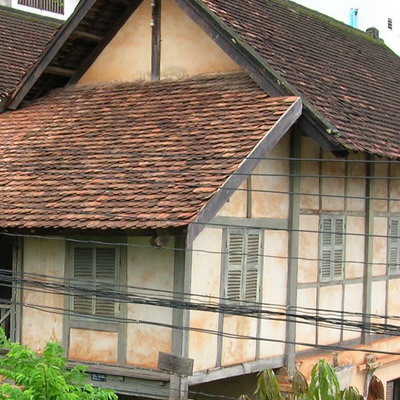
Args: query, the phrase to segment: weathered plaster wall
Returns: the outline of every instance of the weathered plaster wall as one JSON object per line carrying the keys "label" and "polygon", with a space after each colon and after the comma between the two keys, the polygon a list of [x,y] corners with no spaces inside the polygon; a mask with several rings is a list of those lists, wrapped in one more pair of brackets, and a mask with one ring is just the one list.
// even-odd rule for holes
{"label": "weathered plaster wall", "polygon": [[96,330],[74,329],[74,328],[70,330],[70,345],[68,355],[69,359],[83,361],[105,363],[113,364],[117,362],[118,346],[118,333],[114,332],[104,332]]}
{"label": "weathered plaster wall", "polygon": [[[237,71],[241,69],[207,36],[200,27],[196,24],[171,0],[163,0],[161,10],[161,78],[166,79],[213,73]],[[81,79],[80,83],[123,81],[131,81],[143,79],[150,79],[151,75],[151,0],[145,0],[134,13],[100,55]]]}
{"label": "weathered plaster wall", "polygon": [[[214,228],[205,228],[193,243],[191,288],[193,294],[199,294],[206,297],[199,297],[198,301],[207,301],[207,296],[210,303],[214,303],[216,297],[220,296],[221,259],[222,237],[222,229]],[[192,331],[189,336],[189,357],[195,359],[194,370],[197,371],[215,367],[217,360],[217,350],[218,336]],[[190,312],[190,325],[195,328],[203,328],[218,332],[218,326],[219,314],[199,311]],[[196,297],[192,300],[196,301]]]}
{"label": "weathered plaster wall", "polygon": [[[150,292],[140,292],[150,296],[158,295],[157,290],[166,290],[173,291],[174,263],[174,250],[158,248],[149,248],[149,237],[130,237],[127,244],[139,247],[128,247],[127,258],[127,284],[132,287],[152,289]],[[127,328],[126,356],[128,365],[132,365],[153,368],[157,366],[158,355],[159,351],[171,353],[171,329],[138,323],[128,323]],[[172,324],[172,308],[134,304],[128,304],[127,311],[127,319],[148,321],[159,323]],[[172,237],[167,247],[174,248],[174,241]],[[132,288],[131,292],[136,291]]]}
{"label": "weathered plaster wall", "polygon": [[[43,239],[25,238],[24,242],[23,261],[23,272],[28,273],[59,278],[63,278],[65,259],[65,245],[64,241],[47,240]],[[28,307],[23,307],[22,312],[22,342],[34,350],[41,351],[48,341],[62,341],[62,324],[63,318],[62,314],[53,313],[40,311],[36,309]],[[26,284],[22,294],[22,303],[59,309],[64,308],[64,301],[63,296],[52,294],[47,294],[40,291],[30,290]],[[33,279],[44,282],[45,278],[37,276],[26,276]]]}

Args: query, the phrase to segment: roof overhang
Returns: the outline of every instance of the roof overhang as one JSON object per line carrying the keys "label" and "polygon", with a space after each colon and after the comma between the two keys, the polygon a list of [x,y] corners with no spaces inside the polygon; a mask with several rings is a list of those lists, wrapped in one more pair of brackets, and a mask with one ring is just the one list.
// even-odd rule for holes
{"label": "roof overhang", "polygon": [[[259,86],[272,96],[285,96],[290,95],[301,97],[300,92],[291,85],[279,74],[271,68],[265,60],[253,49],[248,45],[222,21],[214,14],[199,0],[174,0],[186,13],[196,23],[239,65],[244,68],[247,72]],[[328,151],[336,152],[346,150],[335,140],[334,136],[339,131],[328,121],[303,98],[303,115],[299,122],[304,131],[317,141],[322,148]]]}
{"label": "roof overhang", "polygon": [[189,224],[186,242],[188,248],[210,221],[214,218],[218,211],[247,178],[251,173],[262,158],[270,151],[274,148],[279,141],[289,130],[292,127],[302,114],[303,106],[302,101],[299,97],[292,105],[280,118],[251,152],[241,163],[235,172],[229,176],[229,177],[197,215],[195,219]]}

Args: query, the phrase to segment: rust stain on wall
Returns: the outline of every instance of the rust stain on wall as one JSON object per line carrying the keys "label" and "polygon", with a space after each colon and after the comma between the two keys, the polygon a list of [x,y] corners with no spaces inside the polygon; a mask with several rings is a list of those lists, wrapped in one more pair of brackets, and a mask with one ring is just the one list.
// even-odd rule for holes
{"label": "rust stain on wall", "polygon": [[76,360],[95,362],[112,363],[117,363],[118,343],[118,334],[114,332],[108,332],[94,331],[79,329],[70,329],[70,345],[68,351],[69,359]]}

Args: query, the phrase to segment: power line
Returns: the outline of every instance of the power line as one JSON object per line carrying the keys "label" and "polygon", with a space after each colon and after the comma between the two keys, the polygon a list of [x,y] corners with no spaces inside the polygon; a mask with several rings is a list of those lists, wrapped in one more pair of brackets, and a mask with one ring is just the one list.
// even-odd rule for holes
{"label": "power line", "polygon": [[[49,236],[30,234],[11,233],[7,232],[0,232],[0,236],[40,239],[52,241],[61,241],[70,243],[87,244],[105,246],[118,246],[126,248],[145,248],[152,249],[159,248],[150,244],[148,245],[113,241],[111,242],[100,240],[76,239],[67,237]],[[164,246],[159,249],[181,252],[192,253],[200,253],[218,255],[228,255],[234,253],[227,251],[221,251],[202,249]],[[254,254],[257,256],[264,259],[299,260],[299,261],[320,262],[324,260],[321,258],[315,258],[295,256],[283,256],[264,254]],[[263,229],[273,231],[298,232],[301,233],[312,233],[316,234],[323,233],[336,234],[336,232],[324,230],[306,230],[300,229],[298,230],[286,228],[264,228],[255,226],[251,226],[252,229]],[[395,264],[388,262],[370,262],[359,260],[344,260],[344,263],[351,264],[355,264],[371,266],[389,266]],[[371,237],[388,239],[397,237],[388,235],[370,234],[346,233],[345,236]],[[212,223],[199,223],[207,226],[209,225],[217,227],[236,228],[247,228],[241,225]],[[249,253],[243,252],[233,252],[237,254],[247,255]]]}
{"label": "power line", "polygon": [[[341,318],[332,317],[336,311],[330,311],[331,316],[325,315],[321,315],[321,310],[317,310],[316,315],[299,314],[295,312],[281,311],[273,311],[254,305],[236,304],[225,298],[223,303],[197,302],[173,298],[168,299],[156,297],[144,296],[136,293],[116,291],[114,285],[105,283],[100,283],[94,288],[89,288],[84,286],[20,279],[4,274],[0,276],[3,280],[19,284],[19,288],[23,288],[26,290],[33,290],[25,285],[30,285],[41,288],[43,293],[49,293],[65,295],[77,298],[82,298],[91,299],[95,297],[98,300],[109,300],[112,302],[136,304],[201,311],[254,318],[314,325],[317,324],[321,327],[326,327],[331,328],[340,325],[342,330],[356,331],[367,330],[375,333],[398,336],[400,334],[398,326],[389,324],[365,323],[344,319],[343,313],[338,312]],[[101,289],[97,288],[101,285]]]}
{"label": "power line", "polygon": [[[201,301],[209,305],[214,305],[225,304],[231,300],[223,297],[199,294],[191,292],[179,292],[171,290],[151,288],[130,285],[109,283],[100,281],[99,283],[107,286],[112,289],[112,293],[120,293],[124,296],[128,293],[137,294],[150,293],[150,295],[157,294],[158,298],[164,298],[178,300],[185,300],[189,298],[197,304]],[[49,289],[53,283],[57,289],[58,281],[61,288],[73,288],[77,287],[85,291],[87,287],[79,286],[82,280],[74,278],[65,278],[42,274],[16,271],[11,274],[9,270],[5,269],[0,269],[0,276],[4,287],[4,282],[30,283],[38,285],[48,285]],[[300,310],[304,313],[308,312],[314,314],[317,312],[329,313],[333,315],[337,314],[341,317],[365,317],[377,319],[387,319],[400,320],[400,316],[390,315],[381,315],[374,313],[369,313],[353,312],[341,310],[335,310],[320,308],[290,306],[291,310]],[[261,302],[257,301],[241,300],[240,304],[230,305],[233,307],[237,307],[241,310],[252,310],[256,315],[260,313],[261,308],[274,308],[287,313],[287,306],[282,304]],[[91,293],[96,294],[96,289],[91,289]]]}
{"label": "power line", "polygon": [[70,316],[75,316],[88,321],[104,321],[120,323],[130,323],[147,325],[151,326],[182,330],[187,331],[213,335],[228,338],[242,340],[256,340],[264,342],[271,342],[285,344],[291,344],[300,346],[316,348],[328,351],[340,351],[361,352],[400,356],[400,353],[387,351],[364,348],[355,348],[337,345],[332,345],[314,344],[296,341],[291,341],[261,337],[249,335],[234,334],[230,333],[217,331],[209,329],[178,325],[170,323],[165,323],[136,319],[117,317],[104,317],[85,314],[78,314],[71,309],[54,307],[39,305],[34,305],[22,302],[12,301],[5,301],[9,304],[18,305],[25,307],[52,314]]}

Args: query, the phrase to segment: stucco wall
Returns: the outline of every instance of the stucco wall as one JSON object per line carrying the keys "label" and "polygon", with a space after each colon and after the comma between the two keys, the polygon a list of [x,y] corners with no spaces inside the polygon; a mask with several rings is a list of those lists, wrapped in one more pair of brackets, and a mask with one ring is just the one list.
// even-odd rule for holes
{"label": "stucco wall", "polygon": [[[63,322],[62,310],[64,306],[64,300],[63,296],[54,294],[44,293],[40,290],[25,285],[22,294],[22,302],[34,306],[42,306],[47,312],[26,306],[22,310],[22,317],[21,336],[22,342],[34,350],[41,351],[48,341],[62,341],[62,320]],[[65,245],[64,241],[26,238],[23,244],[23,271],[27,274],[36,274],[34,275],[26,275],[26,279],[32,279],[40,281],[45,281],[44,275],[57,278],[63,278],[65,258]]]}
{"label": "stucco wall", "polygon": [[[236,71],[240,69],[202,30],[199,26],[192,21],[172,0],[163,0],[161,8],[161,79],[184,77],[194,75]],[[144,1],[103,51],[81,79],[80,83],[123,81],[132,81],[142,79],[150,79],[151,73],[151,0]]]}

